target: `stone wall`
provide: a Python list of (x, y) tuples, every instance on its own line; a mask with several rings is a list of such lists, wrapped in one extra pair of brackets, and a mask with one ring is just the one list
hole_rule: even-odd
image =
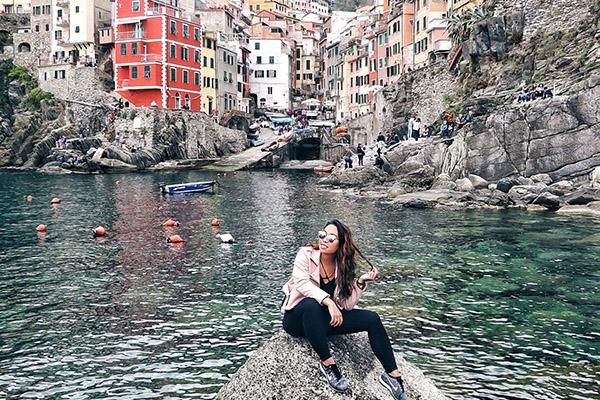
[(595, 0), (495, 0), (495, 15), (501, 15), (514, 12), (524, 12), (526, 18), (525, 25), (524, 37), (527, 41), (538, 31), (551, 32), (570, 29), (577, 26), (588, 15), (587, 10), (591, 7)]
[(98, 103), (109, 100), (112, 96), (105, 91), (104, 81), (108, 81), (112, 78), (94, 67), (76, 66), (68, 64), (57, 64), (38, 67), (39, 73), (38, 77), (39, 87), (43, 90), (52, 94), (56, 97), (63, 100), (69, 100), (82, 101), (90, 103)]
[[(29, 69), (32, 76), (38, 76), (38, 65), (46, 63), (50, 53), (51, 32), (28, 32), (26, 33), (17, 33), (13, 34), (13, 46), (11, 50), (13, 54), (13, 61), (15, 65), (23, 66)], [(5, 48), (5, 52), (7, 52), (8, 48)], [(28, 51), (24, 51), (28, 48)]]
[(423, 124), (429, 125), (439, 118), (448, 107), (453, 100), (459, 89), (455, 76), (448, 71), (445, 63), (433, 65), (414, 72), (410, 75), (411, 85), (410, 91), (414, 100), (412, 105), (411, 112), (413, 116), (421, 118)]

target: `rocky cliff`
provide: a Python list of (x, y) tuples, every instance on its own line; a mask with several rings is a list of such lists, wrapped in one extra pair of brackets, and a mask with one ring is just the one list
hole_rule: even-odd
[[(334, 399), (387, 400), (391, 398), (389, 393), (377, 380), (383, 370), (371, 351), (366, 334), (348, 335), (332, 338), (332, 350), (343, 373), (349, 380), (352, 391), (350, 395), (339, 394), (330, 389), (318, 369), (318, 358), (306, 340), (295, 339), (281, 331), (253, 353), (245, 364), (232, 377), (230, 382), (221, 388), (216, 399), (229, 400), (250, 400), (283, 399), (306, 400)], [(396, 360), (405, 382), (408, 400), (445, 400), (446, 398), (422, 372), (396, 354)]]
[(247, 142), (245, 133), (221, 127), (206, 115), (200, 113), (155, 109), (130, 109), (117, 107), (113, 97), (100, 90), (81, 92), (79, 97), (60, 100), (36, 87), (36, 83), (24, 69), (15, 68), (10, 61), (2, 61), (0, 65), (0, 167), (40, 168), (48, 172), (94, 172), (127, 171), (149, 168), (167, 160), (187, 160), (208, 159), (243, 150)]
[[(552, 1), (529, 0), (524, 4), (498, 0), (495, 16), (477, 23), (458, 51), (462, 52), (462, 60), (452, 72), (448, 72), (447, 63), (434, 65), (412, 73), (396, 84), (379, 92), (382, 99), (377, 108), (381, 110), (373, 115), (378, 121), (365, 129), (379, 128), (384, 132), (392, 130), (406, 131), (408, 116), (420, 117), (425, 125), (433, 125), (437, 134), (444, 112), (451, 112), (456, 115), (473, 112), (476, 121), (456, 131), (453, 140), (427, 140), (419, 143), (403, 144), (386, 152), (386, 169), (393, 179), (400, 181), (424, 174), (418, 185), (413, 185), (412, 190), (429, 189), (436, 175), (445, 174), (453, 180), (464, 178), (473, 173), (493, 183), (505, 177), (530, 177), (539, 173), (547, 174), (555, 181), (569, 179), (575, 182), (588, 180), (600, 161), (600, 0), (582, 0), (570, 3), (565, 12), (570, 15), (576, 13), (577, 24), (568, 24), (555, 15), (561, 11)], [(548, 86), (555, 97), (524, 102), (516, 101), (523, 89), (532, 89), (539, 85)]]

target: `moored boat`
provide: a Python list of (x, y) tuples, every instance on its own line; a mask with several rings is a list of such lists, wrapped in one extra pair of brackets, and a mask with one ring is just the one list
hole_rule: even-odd
[(333, 165), (331, 166), (318, 166), (313, 168), (314, 172), (319, 173), (330, 173), (333, 171), (334, 167)]
[(213, 189), (214, 191), (214, 186), (219, 182), (215, 181), (205, 181), (203, 182), (193, 182), (177, 184), (165, 185), (161, 186), (161, 192), (164, 194), (174, 194), (187, 193), (204, 192)]

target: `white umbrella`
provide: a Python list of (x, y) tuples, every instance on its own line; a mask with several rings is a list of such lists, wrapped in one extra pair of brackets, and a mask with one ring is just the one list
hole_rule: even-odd
[(318, 106), (321, 104), (319, 100), (315, 99), (309, 99), (302, 101), (302, 104), (308, 106)]
[(335, 107), (335, 102), (331, 100), (327, 100), (323, 102), (323, 106), (326, 107)]

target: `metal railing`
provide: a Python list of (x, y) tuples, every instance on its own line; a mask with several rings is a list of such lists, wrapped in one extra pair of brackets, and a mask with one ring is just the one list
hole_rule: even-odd
[(70, 3), (70, 0), (57, 0), (56, 4), (58, 8), (59, 7), (68, 7)]
[(127, 31), (125, 32), (117, 32), (116, 39), (117, 40), (121, 40), (140, 39), (146, 39), (146, 33), (141, 31)]
[(56, 25), (60, 27), (68, 27), (69, 25), (69, 20), (64, 18), (58, 18), (57, 21)]

